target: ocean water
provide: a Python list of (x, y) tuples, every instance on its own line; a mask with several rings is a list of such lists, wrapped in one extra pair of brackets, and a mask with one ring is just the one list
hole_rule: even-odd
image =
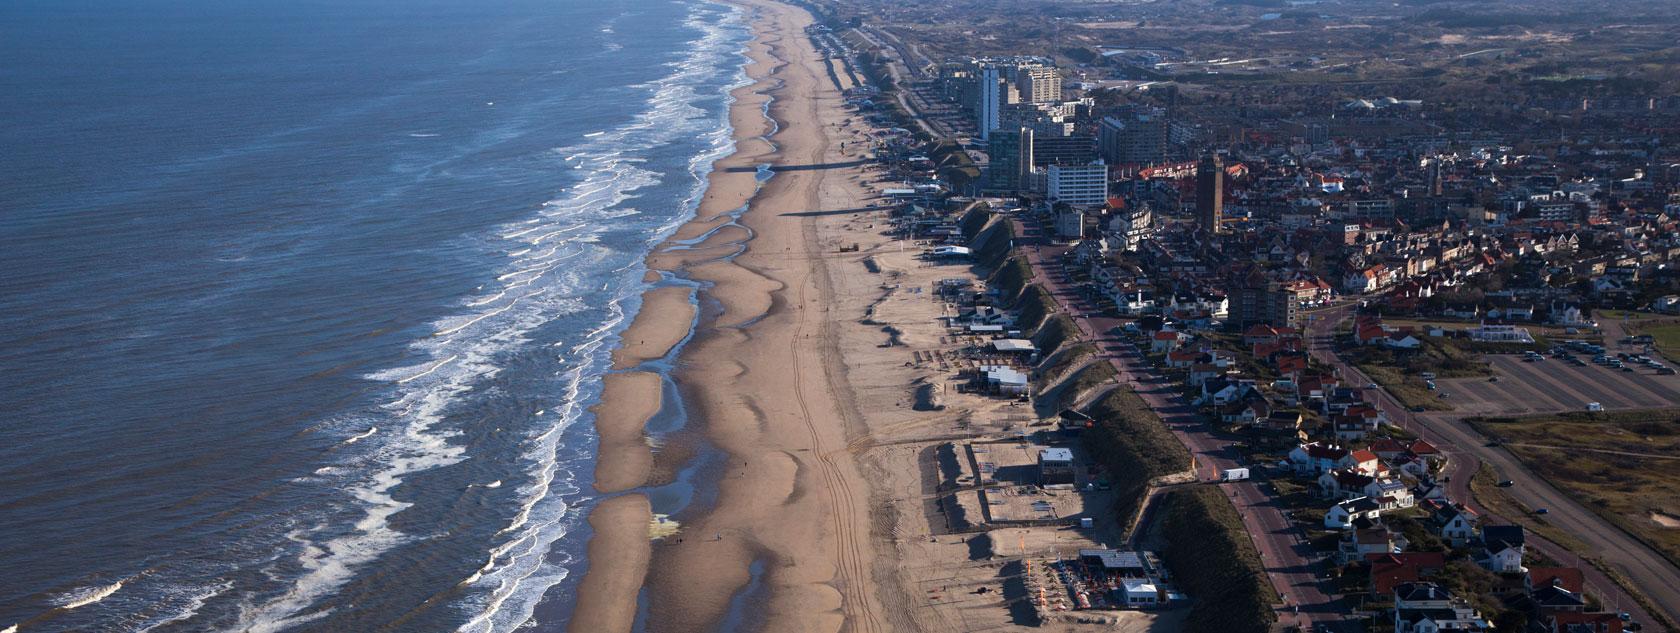
[(16, 0), (0, 6), (0, 311), (0, 631), (500, 631), (562, 627), (583, 560), (594, 443), (589, 414), (616, 335), (638, 308), (645, 252), (693, 213), (709, 163), (730, 150), (726, 92), (740, 84), (746, 29), (738, 10), (701, 0), (145, 0)]

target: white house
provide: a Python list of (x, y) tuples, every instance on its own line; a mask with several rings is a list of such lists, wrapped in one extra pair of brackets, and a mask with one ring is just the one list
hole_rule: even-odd
[(1380, 467), (1380, 462), (1377, 455), (1368, 450), (1361, 449), (1350, 452), (1337, 460), (1336, 467), (1357, 472), (1364, 475), (1372, 476), (1376, 475)]
[(1160, 592), (1158, 586), (1148, 579), (1122, 578), (1126, 600), (1126, 606), (1132, 608), (1149, 608), (1158, 604)]
[(1408, 508), (1415, 506), (1415, 500), (1412, 491), (1402, 482), (1394, 480), (1375, 480), (1366, 486), (1363, 491), (1366, 496), (1377, 500), (1384, 510), (1388, 510)]
[(1186, 333), (1164, 330), (1155, 333), (1152, 337), (1151, 346), (1151, 351), (1155, 353), (1163, 353), (1170, 352), (1177, 349), (1188, 340), (1189, 336)]
[(1445, 589), (1427, 581), (1397, 584), (1394, 591), (1395, 633), (1439, 633), (1446, 630), (1457, 633), (1490, 631), (1492, 625), (1464, 601), (1455, 597)]
[(1316, 483), (1326, 496), (1348, 499), (1364, 496), (1365, 489), (1377, 480), (1373, 477), (1353, 470), (1335, 470), (1321, 474)]
[(1401, 553), (1406, 545), (1404, 537), (1391, 532), (1385, 527), (1373, 527), (1375, 528), (1357, 529), (1344, 532), (1343, 536), (1338, 548), (1338, 554), (1343, 564), (1367, 560), (1367, 555)]
[(1345, 530), (1351, 528), (1356, 520), (1362, 518), (1373, 521), (1380, 518), (1381, 509), (1375, 501), (1365, 497), (1357, 498), (1343, 501), (1330, 508), (1325, 515), (1324, 524), (1327, 529)]
[(997, 365), (999, 366), (983, 366), (979, 369), (984, 373), (987, 385), (1001, 394), (1008, 396), (1019, 396), (1027, 393), (1029, 381), (1027, 374), (1008, 366)]
[(1336, 445), (1328, 445), (1317, 442), (1303, 444), (1292, 450), (1287, 457), (1290, 463), (1298, 474), (1319, 474), (1326, 473), (1338, 467), (1338, 463), (1350, 453), (1347, 449)]
[(1508, 343), (1533, 344), (1534, 340), (1526, 328), (1500, 324), (1483, 324), (1478, 327), (1466, 330), (1467, 335), (1473, 340), (1479, 342)]
[(1482, 528), (1483, 551), (1478, 561), (1484, 568), (1497, 573), (1524, 573), (1528, 570), (1522, 566), (1525, 549), (1525, 536), (1523, 528), (1517, 525), (1489, 525)]
[(1471, 510), (1464, 507), (1452, 504), (1444, 504), (1437, 508), (1434, 518), (1436, 523), (1440, 526), (1440, 537), (1446, 539), (1456, 547), (1465, 544), (1475, 533), (1476, 514)]

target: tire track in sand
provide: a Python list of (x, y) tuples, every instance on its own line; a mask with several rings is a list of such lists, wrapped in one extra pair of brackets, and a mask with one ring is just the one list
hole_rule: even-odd
[[(847, 620), (856, 630), (868, 633), (878, 633), (884, 630), (880, 617), (868, 593), (868, 571), (851, 518), (858, 517), (852, 485), (831, 455), (835, 449), (825, 442), (813, 416), (803, 389), (804, 362), (800, 344), (790, 345), (792, 364), (795, 373), (794, 394), (811, 441), (812, 454), (816, 457), (821, 475), (826, 485), (838, 551), (838, 570), (841, 576), (842, 608)], [(795, 341), (803, 339), (808, 317), (804, 310), (807, 283), (800, 283), (796, 299), (801, 312), (794, 331)], [(826, 336), (828, 332), (819, 332), (818, 336)]]

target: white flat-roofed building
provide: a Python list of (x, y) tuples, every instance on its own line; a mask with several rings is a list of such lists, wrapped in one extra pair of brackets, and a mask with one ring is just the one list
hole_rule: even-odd
[(1088, 165), (1052, 165), (1047, 168), (1047, 195), (1051, 201), (1074, 205), (1104, 205), (1108, 198), (1107, 167), (1101, 162)]
[(1006, 353), (1030, 353), (1037, 350), (1030, 340), (1022, 339), (999, 339), (991, 342), (992, 347), (996, 351)]
[(998, 391), (1002, 395), (1014, 396), (1026, 394), (1028, 390), (1028, 374), (1007, 366), (983, 366), (981, 370), (985, 376), (987, 386)]
[(1489, 324), (1484, 324), (1478, 327), (1467, 330), (1467, 334), (1473, 341), (1482, 342), (1532, 344), (1534, 340), (1526, 328), (1509, 325)]

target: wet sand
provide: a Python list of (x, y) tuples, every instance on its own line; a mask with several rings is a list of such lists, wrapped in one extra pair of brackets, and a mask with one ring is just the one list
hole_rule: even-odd
[[(696, 217), (672, 236), (685, 247), (655, 249), (648, 266), (701, 284), (699, 326), (678, 359), (674, 376), (695, 428), (726, 456), (709, 475), (716, 478), (714, 504), (684, 512), (681, 533), (652, 542), (647, 536), (648, 505), (615, 497), (599, 503), (589, 518), (595, 532), (570, 631), (629, 631), (641, 577), (648, 592), (649, 631), (710, 631), (723, 621), (771, 631), (888, 631), (875, 576), (869, 486), (846, 447), (865, 432), (842, 365), (829, 307), (835, 303), (829, 276), (812, 209), (865, 207), (858, 166), (781, 172), (761, 187), (753, 167), (811, 165), (857, 160), (840, 152), (830, 124), (852, 117), (802, 29), (812, 21), (804, 10), (761, 0), (740, 0), (752, 18), (755, 35), (746, 72), (755, 83), (737, 90), (731, 113), (738, 151), (716, 164)], [(613, 375), (621, 387), (604, 395), (598, 420), (602, 439), (600, 489), (621, 490), (647, 475), (641, 424), (657, 409), (621, 404), (620, 399), (658, 397), (657, 385), (636, 387), (635, 372)], [(621, 368), (661, 355), (684, 336), (691, 314), (673, 289), (655, 289), (623, 338), (628, 344), (614, 359)], [(735, 599), (748, 601), (751, 609), (730, 609)]]

